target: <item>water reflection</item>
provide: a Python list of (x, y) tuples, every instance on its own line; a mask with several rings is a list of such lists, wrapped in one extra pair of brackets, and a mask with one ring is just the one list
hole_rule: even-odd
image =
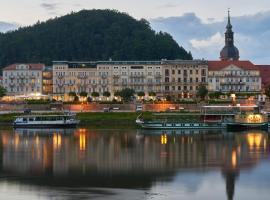
[[(169, 183), (174, 181), (175, 177), (181, 173), (202, 171), (219, 171), (224, 178), (224, 187), (227, 193), (219, 194), (221, 198), (233, 199), (235, 191), (235, 185), (242, 171), (252, 169), (259, 163), (269, 158), (270, 147), (268, 134), (260, 131), (252, 131), (238, 134), (225, 132), (206, 131), (202, 132), (196, 131), (192, 132), (174, 131), (166, 132), (162, 131), (124, 130), (90, 130), (81, 128), (77, 129), (35, 130), (19, 129), (15, 131), (0, 131), (0, 155), (1, 161), (0, 165), (2, 177), (21, 177), (14, 179), (8, 178), (4, 181), (19, 183), (25, 185), (64, 187), (70, 188), (74, 187), (79, 188), (91, 187), (100, 188), (121, 188), (151, 191), (157, 182)], [(85, 196), (76, 196), (77, 200)], [(213, 193), (210, 187), (209, 194)]]

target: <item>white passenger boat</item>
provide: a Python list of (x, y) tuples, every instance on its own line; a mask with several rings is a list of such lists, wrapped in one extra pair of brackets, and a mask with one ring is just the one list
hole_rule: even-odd
[(13, 124), (15, 128), (20, 127), (33, 128), (37, 128), (60, 127), (75, 127), (79, 124), (79, 120), (76, 119), (76, 115), (72, 114), (64, 114), (60, 115), (30, 115), (20, 116), (16, 117)]

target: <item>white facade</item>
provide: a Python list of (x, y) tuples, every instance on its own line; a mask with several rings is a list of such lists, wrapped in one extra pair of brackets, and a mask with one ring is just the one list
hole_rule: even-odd
[(13, 64), (3, 69), (3, 86), (7, 91), (7, 96), (26, 95), (24, 96), (33, 95), (37, 95), (42, 94), (42, 72), (45, 66), (42, 64)]
[(144, 91), (147, 96), (149, 92), (162, 92), (161, 80), (162, 74), (162, 69), (161, 62), (157, 61), (115, 61), (93, 62), (77, 62), (55, 61), (53, 65), (53, 96), (58, 99), (66, 100), (70, 99), (68, 96), (69, 92), (75, 92), (77, 95), (81, 92), (87, 92), (90, 97), (92, 92), (98, 92), (101, 97), (104, 92), (110, 92), (111, 96), (117, 91), (119, 91), (125, 88), (132, 88), (137, 92)]
[(209, 70), (208, 77), (208, 86), (209, 92), (213, 92), (218, 91), (225, 92), (260, 92), (261, 90), (261, 82), (260, 71), (255, 68), (253, 69), (255, 70), (249, 69), (245, 69), (237, 66), (233, 64), (230, 65), (220, 70)]

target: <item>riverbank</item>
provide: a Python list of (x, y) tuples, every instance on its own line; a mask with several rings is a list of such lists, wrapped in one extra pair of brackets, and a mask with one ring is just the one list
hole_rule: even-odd
[[(135, 127), (136, 126), (135, 121), (138, 116), (141, 113), (131, 112), (110, 112), (106, 113), (102, 112), (84, 112), (80, 113), (77, 113), (77, 117), (80, 121), (80, 125), (89, 127), (96, 127), (109, 126), (113, 128), (125, 127), (126, 126), (130, 127), (131, 126)], [(15, 116), (24, 115), (21, 113), (13, 113), (11, 114), (4, 114), (0, 115), (0, 123), (3, 124), (7, 124), (11, 125), (15, 117)], [(193, 113), (178, 113), (177, 118), (178, 119), (186, 121), (188, 120), (191, 121), (199, 120), (199, 116)], [(153, 112), (142, 112), (142, 116), (144, 120), (149, 120), (153, 118)]]

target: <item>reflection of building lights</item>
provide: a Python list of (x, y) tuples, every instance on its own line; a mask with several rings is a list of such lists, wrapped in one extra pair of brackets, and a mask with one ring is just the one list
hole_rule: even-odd
[(237, 166), (237, 154), (235, 150), (232, 151), (231, 163), (234, 168)]
[(248, 134), (247, 137), (248, 143), (251, 149), (255, 146), (256, 147), (258, 148), (260, 146), (262, 139), (262, 134)]
[(85, 132), (80, 132), (79, 139), (79, 143), (80, 149), (81, 151), (85, 151), (86, 147), (86, 136)]
[(15, 135), (14, 144), (15, 144), (15, 148), (17, 148), (19, 144), (20, 140), (19, 135)]
[(60, 139), (62, 139), (60, 134), (55, 134), (57, 133), (53, 134), (53, 147), (54, 149), (58, 149), (62, 146), (61, 145), (62, 140)]
[(39, 138), (40, 137), (36, 136), (35, 141), (36, 145), (39, 145)]
[(161, 135), (161, 144), (167, 144), (167, 135), (165, 134), (163, 135)]

